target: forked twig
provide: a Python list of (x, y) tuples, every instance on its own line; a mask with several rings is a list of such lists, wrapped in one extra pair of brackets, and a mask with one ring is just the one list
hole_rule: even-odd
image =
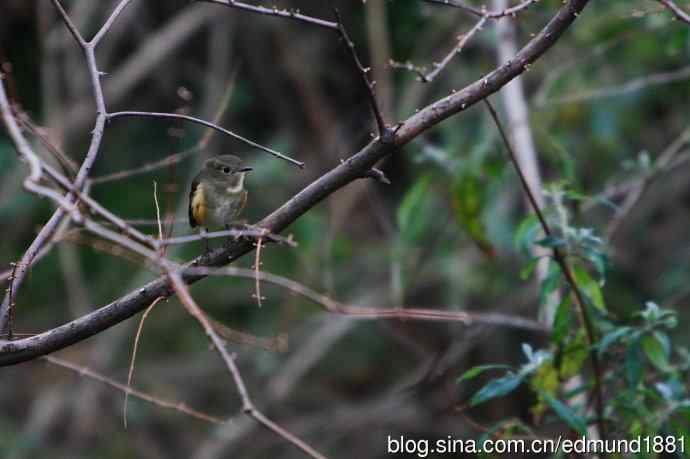
[(220, 355), (233, 379), (242, 403), (242, 411), (270, 430), (313, 458), (318, 459), (325, 459), (327, 458), (297, 437), (263, 415), (253, 404), (243, 379), (235, 362), (235, 356), (228, 353), (221, 339), (215, 331), (211, 323), (203, 311), (196, 303), (189, 292), (188, 288), (178, 273), (174, 271), (168, 271), (167, 275), (174, 289), (188, 313), (199, 322), (215, 349)]

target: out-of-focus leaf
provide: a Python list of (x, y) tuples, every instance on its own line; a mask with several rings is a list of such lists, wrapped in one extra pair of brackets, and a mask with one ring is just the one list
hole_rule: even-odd
[(491, 381), (483, 387), (471, 398), (470, 403), (471, 406), (475, 406), (491, 399), (506, 395), (514, 390), (523, 382), (525, 375), (518, 373), (510, 373), (505, 376)]
[(522, 221), (519, 225), (514, 236), (515, 246), (517, 250), (524, 254), (529, 254), (529, 249), (540, 232), (540, 226), (538, 218), (534, 215), (531, 215), (522, 220)]
[(426, 223), (423, 210), (424, 204), (429, 191), (429, 186), (432, 179), (428, 174), (419, 179), (405, 195), (397, 211), (397, 221), (398, 227), (403, 237), (409, 240), (415, 240), (419, 235), (423, 227)]
[(554, 397), (550, 394), (546, 392), (542, 394), (545, 400), (560, 419), (567, 423), (570, 427), (581, 435), (586, 435), (587, 427), (585, 419), (579, 415), (571, 408)]
[(598, 345), (598, 352), (600, 356), (612, 345), (617, 341), (633, 332), (632, 327), (622, 326), (611, 331), (604, 335), (600, 341)]
[(572, 304), (570, 295), (564, 295), (556, 310), (554, 321), (553, 330), (551, 338), (552, 342), (559, 343), (564, 339), (573, 324), (571, 320), (571, 312)]
[(534, 258), (524, 267), (521, 269), (520, 274), (520, 278), (523, 280), (527, 280), (532, 274), (538, 264), (540, 260), (540, 258)]
[(651, 363), (661, 371), (668, 371), (670, 367), (668, 359), (668, 353), (660, 341), (655, 334), (645, 334), (641, 340), (641, 345), (644, 352)]
[(530, 379), (530, 387), (537, 393), (538, 397), (537, 403), (531, 407), (531, 411), (536, 418), (541, 418), (547, 407), (545, 403), (542, 394), (545, 393), (555, 395), (560, 384), (558, 372), (553, 363), (554, 362), (548, 362), (540, 366)]
[(490, 370), (499, 369), (506, 369), (508, 370), (512, 368), (508, 365), (494, 364), (490, 364), (486, 365), (482, 365), (476, 366), (468, 370), (459, 377), (456, 382), (461, 383), (459, 382), (467, 381), (473, 379), (486, 371)]
[(572, 268), (574, 278), (579, 289), (585, 294), (592, 304), (601, 311), (605, 311), (606, 309), (602, 292), (598, 284), (583, 267), (575, 263)]
[(561, 277), (561, 272), (560, 268), (556, 262), (550, 261), (546, 277), (541, 285), (540, 294), (540, 299), (543, 305), (550, 295), (557, 290), (560, 285)]
[(581, 369), (589, 354), (588, 349), (588, 342), (585, 333), (581, 328), (576, 335), (571, 339), (569, 341), (563, 349), (560, 367), (560, 374), (563, 379), (567, 379), (581, 372)]
[(606, 272), (608, 264), (608, 259), (607, 255), (603, 252), (599, 250), (591, 248), (584, 248), (584, 256), (591, 262), (595, 269), (599, 277), (599, 281), (602, 286), (605, 281), (606, 277)]
[(625, 371), (627, 382), (631, 388), (636, 388), (641, 381), (642, 373), (642, 365), (641, 358), (642, 354), (639, 340), (634, 340), (627, 350), (625, 358)]
[(495, 250), (491, 242), (487, 237), (487, 230), (483, 218), (483, 212), (486, 206), (485, 187), (481, 179), (477, 174), (468, 172), (460, 175), (456, 180), (452, 189), (452, 203), (456, 220), (460, 226), (470, 237), (477, 245), (484, 254), (491, 257), (495, 256)]
[(547, 236), (537, 241), (534, 243), (546, 248), (554, 248), (564, 246), (566, 242), (564, 239), (553, 236)]

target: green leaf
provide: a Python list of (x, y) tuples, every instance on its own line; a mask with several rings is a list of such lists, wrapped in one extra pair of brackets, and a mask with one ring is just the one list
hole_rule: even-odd
[(651, 363), (657, 368), (662, 371), (668, 371), (670, 367), (668, 359), (668, 354), (665, 347), (655, 334), (647, 334), (641, 338), (641, 345), (644, 352)]
[(642, 376), (641, 349), (639, 340), (636, 340), (628, 347), (625, 358), (625, 370), (626, 378), (630, 387), (634, 389), (639, 385)]
[(425, 222), (421, 211), (424, 206), (424, 202), (428, 191), (431, 180), (430, 175), (425, 175), (416, 182), (406, 194), (401, 203), (397, 211), (397, 223), (401, 233), (411, 239), (415, 239), (418, 235)]
[(553, 343), (560, 343), (567, 334), (573, 324), (571, 320), (571, 308), (572, 304), (570, 295), (564, 295), (556, 310), (552, 334), (551, 339)]
[(551, 260), (548, 268), (547, 275), (541, 285), (540, 294), (540, 300), (544, 305), (548, 298), (553, 292), (557, 290), (560, 285), (561, 277), (561, 272), (560, 268), (557, 263)]
[(587, 431), (587, 425), (585, 419), (579, 415), (571, 408), (557, 399), (547, 392), (540, 393), (544, 399), (556, 414), (556, 415), (573, 429), (581, 435), (585, 435)]
[(540, 260), (540, 258), (534, 258), (524, 267), (522, 268), (520, 272), (520, 276), (521, 280), (527, 280), (532, 274), (534, 270), (538, 264)]
[(473, 406), (483, 403), (491, 399), (506, 395), (516, 389), (524, 380), (524, 375), (520, 374), (516, 374), (511, 372), (505, 376), (491, 381), (488, 383), (473, 396), (470, 401), (470, 405)]
[(476, 366), (468, 370), (455, 381), (459, 383), (473, 379), (481, 374), (486, 371), (496, 369), (511, 369), (510, 365), (492, 364), (482, 365)]
[(459, 225), (470, 237), (485, 254), (492, 256), (496, 253), (491, 241), (486, 237), (488, 232), (484, 221), (483, 214), (486, 204), (486, 187), (478, 172), (471, 171), (466, 172), (458, 176), (452, 188), (452, 204), (455, 217)]
[(554, 248), (563, 246), (567, 243), (564, 239), (553, 236), (547, 236), (535, 242), (535, 244), (548, 248)]
[(577, 264), (573, 264), (573, 275), (578, 287), (587, 297), (595, 307), (602, 311), (606, 311), (606, 308), (601, 290), (598, 284), (583, 267)]
[(598, 352), (600, 356), (612, 345), (617, 341), (629, 334), (634, 330), (630, 327), (622, 326), (611, 331), (606, 334), (600, 341), (598, 345)]
[(538, 218), (534, 215), (531, 215), (522, 220), (515, 233), (514, 242), (515, 240), (515, 246), (517, 250), (524, 254), (528, 254), (530, 248), (540, 231), (540, 226)]
[(584, 254), (587, 260), (591, 262), (595, 269), (599, 278), (600, 283), (603, 285), (606, 277), (606, 272), (608, 264), (608, 259), (607, 255), (603, 252), (599, 250), (591, 248), (584, 248)]
[(580, 329), (574, 337), (568, 341), (562, 352), (562, 356), (560, 366), (560, 373), (562, 378), (566, 379), (580, 373), (581, 369), (589, 354), (588, 347), (588, 342), (584, 330)]

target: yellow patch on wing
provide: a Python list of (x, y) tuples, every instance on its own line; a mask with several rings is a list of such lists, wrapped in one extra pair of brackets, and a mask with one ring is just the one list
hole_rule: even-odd
[(203, 184), (199, 184), (194, 190), (192, 194), (191, 205), (191, 213), (195, 222), (199, 225), (203, 225), (206, 221), (207, 213), (207, 204), (205, 196)]

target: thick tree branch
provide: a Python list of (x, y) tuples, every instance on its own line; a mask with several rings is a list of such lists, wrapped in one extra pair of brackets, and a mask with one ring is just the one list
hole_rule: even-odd
[[(395, 151), (433, 126), (489, 96), (523, 72), (558, 40), (590, 0), (568, 0), (538, 35), (533, 38), (513, 59), (461, 90), (426, 107), (405, 121), (395, 135), (392, 143), (384, 143), (379, 140), (372, 141), (359, 152), (313, 182), (257, 225), (274, 233), (280, 232), (302, 215), (331, 194), (360, 177), (381, 159)], [(75, 320), (35, 336), (15, 341), (0, 341), (0, 365), (9, 365), (29, 360), (65, 347), (85, 339), (124, 320), (145, 309), (155, 298), (172, 296), (173, 291), (166, 277), (161, 277), (105, 306)], [(248, 241), (239, 241), (230, 247), (216, 250), (203, 259), (210, 266), (222, 266), (252, 250), (254, 246)], [(183, 271), (179, 274), (186, 283), (196, 282), (205, 276), (187, 274)], [(200, 264), (197, 258), (190, 266)]]
[(684, 22), (690, 26), (690, 13), (686, 12), (677, 5), (671, 0), (658, 0), (665, 6), (674, 14), (676, 18)]

